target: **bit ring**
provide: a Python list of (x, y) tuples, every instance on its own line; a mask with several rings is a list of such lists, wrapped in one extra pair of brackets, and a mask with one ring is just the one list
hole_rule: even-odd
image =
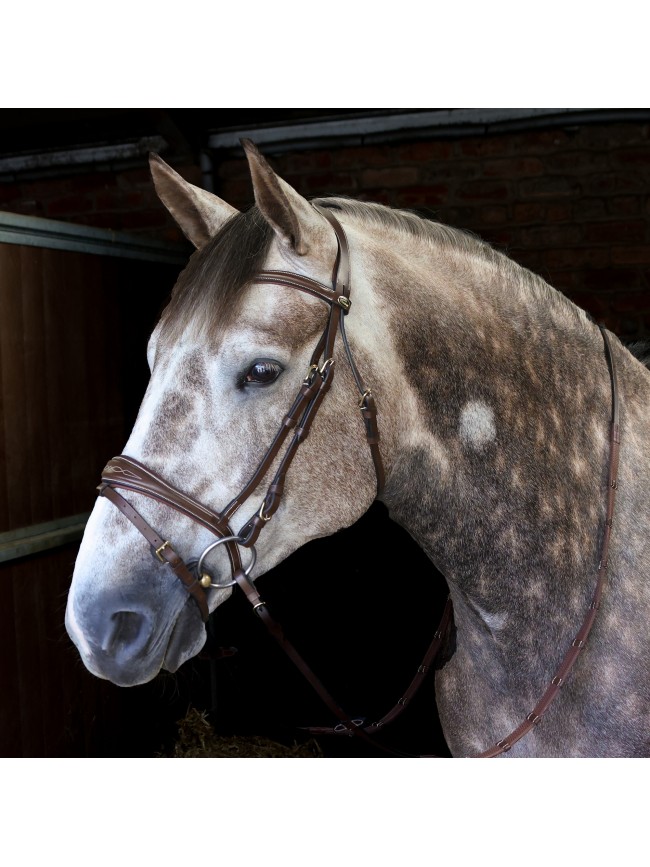
[[(199, 576), (199, 582), (202, 578), (202, 565), (204, 560), (208, 553), (218, 546), (229, 541), (233, 541), (239, 544), (243, 541), (239, 536), (234, 535), (221, 538), (207, 546), (199, 558), (197, 566), (197, 572)], [(257, 555), (255, 547), (251, 544), (250, 548), (252, 556), (251, 561), (244, 571), (244, 573), (248, 578), (257, 560)], [(227, 583), (217, 583), (211, 580), (211, 582), (205, 589), (213, 588), (224, 589), (233, 586), (236, 582), (235, 578)]]

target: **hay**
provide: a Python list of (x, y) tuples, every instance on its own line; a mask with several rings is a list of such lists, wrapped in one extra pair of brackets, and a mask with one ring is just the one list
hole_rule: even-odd
[(271, 758), (275, 757), (288, 758), (322, 758), (323, 754), (317, 742), (313, 739), (301, 744), (295, 742), (291, 747), (260, 736), (223, 736), (216, 733), (209, 722), (205, 713), (191, 708), (183, 719), (178, 721), (178, 738), (171, 755), (163, 757), (182, 758), (208, 757), (219, 758)]

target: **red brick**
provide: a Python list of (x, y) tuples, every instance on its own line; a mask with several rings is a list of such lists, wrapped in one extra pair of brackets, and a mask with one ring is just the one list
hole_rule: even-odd
[(585, 239), (588, 243), (635, 242), (643, 241), (646, 236), (646, 222), (642, 220), (635, 221), (615, 222), (603, 222), (588, 224), (585, 227)]
[(573, 215), (573, 209), (571, 204), (565, 203), (550, 203), (547, 207), (547, 216), (549, 221), (554, 222), (562, 222), (572, 219)]
[(581, 271), (581, 277), (585, 288), (597, 291), (610, 291), (620, 289), (626, 290), (638, 283), (639, 277), (638, 272), (630, 268), (613, 267), (591, 268), (587, 267)]
[(514, 208), (514, 218), (517, 223), (525, 223), (538, 222), (546, 218), (547, 205), (537, 202), (517, 203)]
[(509, 189), (507, 184), (491, 181), (478, 180), (468, 182), (459, 187), (457, 194), (459, 198), (463, 200), (492, 201), (501, 201), (509, 198)]
[[(158, 199), (154, 196), (146, 196), (143, 191), (120, 192), (102, 191), (95, 196), (95, 206), (97, 210), (104, 211), (127, 210), (141, 207), (146, 203), (153, 207)], [(161, 202), (159, 207), (164, 208)]]
[(339, 169), (361, 169), (371, 167), (382, 167), (394, 165), (399, 161), (394, 148), (388, 147), (369, 147), (349, 147), (332, 150), (333, 167)]
[(635, 246), (615, 247), (611, 249), (612, 262), (619, 264), (637, 264), (650, 265), (650, 245), (644, 245), (642, 246)]
[(438, 205), (446, 203), (449, 199), (449, 187), (444, 184), (436, 184), (425, 186), (407, 186), (397, 192), (397, 197), (402, 207), (411, 207), (419, 205)]
[[(72, 176), (65, 180), (67, 188), (70, 192), (81, 193), (93, 193), (99, 190), (104, 190), (115, 189), (117, 186), (117, 177), (116, 173), (106, 171), (104, 172), (97, 172), (85, 173)], [(151, 185), (151, 178), (149, 182)]]
[(608, 199), (607, 206), (609, 213), (619, 216), (634, 216), (640, 214), (642, 210), (642, 200), (640, 196), (619, 196)]
[(332, 157), (330, 151), (317, 151), (313, 152), (305, 152), (290, 154), (285, 158), (283, 167), (280, 173), (289, 172), (301, 174), (307, 172), (319, 171), (330, 168), (332, 163)]
[(554, 198), (570, 196), (575, 196), (579, 191), (579, 186), (574, 182), (568, 178), (560, 176), (541, 176), (539, 177), (519, 180), (518, 187), (519, 196), (523, 199), (534, 198)]
[(566, 246), (579, 244), (582, 239), (582, 231), (580, 227), (575, 225), (560, 226), (551, 224), (551, 225), (538, 226), (521, 229), (521, 241), (524, 246), (537, 247), (550, 247), (563, 245)]
[(565, 131), (557, 129), (558, 130), (549, 130), (528, 132), (515, 135), (513, 139), (513, 148), (515, 153), (526, 153), (553, 152), (563, 148), (566, 149), (572, 145), (572, 137)]
[(606, 206), (605, 199), (589, 197), (584, 198), (580, 197), (574, 203), (573, 207), (575, 219), (591, 219), (606, 215)]
[(451, 143), (446, 141), (421, 141), (402, 146), (398, 150), (398, 158), (400, 162), (408, 162), (412, 161), (419, 162), (433, 162), (450, 159), (452, 153), (453, 147)]
[(603, 267), (609, 265), (610, 261), (610, 254), (607, 248), (574, 247), (574, 248), (551, 249), (546, 251), (545, 258), (550, 268), (571, 268), (584, 266), (599, 267)]
[(83, 215), (83, 220), (79, 220), (84, 224), (93, 226), (99, 228), (103, 228), (117, 230), (121, 229), (120, 217), (119, 213), (95, 212)]
[(627, 145), (631, 146), (640, 144), (647, 140), (647, 126), (638, 124), (622, 124), (615, 124), (595, 125), (583, 128), (580, 133), (579, 140), (582, 147), (587, 148), (595, 147), (613, 150)]
[(640, 192), (645, 188), (642, 182), (633, 174), (616, 174), (612, 173), (604, 175), (595, 175), (584, 180), (584, 192), (588, 195), (592, 195), (601, 196), (615, 193)]
[(41, 200), (45, 199), (65, 196), (71, 193), (72, 189), (71, 182), (72, 178), (52, 178), (36, 181), (26, 182), (21, 185), (23, 192), (24, 198)]
[(13, 213), (22, 214), (28, 216), (37, 216), (42, 217), (46, 216), (45, 207), (43, 202), (34, 200), (22, 200), (22, 201), (12, 203), (10, 210)]
[(583, 150), (548, 154), (543, 161), (550, 173), (569, 174), (604, 172), (609, 170), (610, 166), (609, 152)]
[(80, 214), (92, 209), (92, 202), (89, 197), (81, 195), (71, 195), (65, 197), (53, 200), (46, 203), (46, 208), (48, 215), (57, 218)]
[(483, 174), (487, 177), (503, 178), (536, 176), (544, 173), (544, 164), (538, 157), (520, 157), (497, 160), (487, 161), (483, 162)]
[(124, 212), (116, 215), (120, 222), (122, 228), (129, 230), (140, 229), (156, 229), (169, 223), (169, 217), (165, 210), (161, 208), (160, 210), (134, 211)]
[(506, 223), (508, 220), (508, 212), (506, 207), (502, 206), (486, 206), (480, 210), (479, 217), (483, 224), (496, 225)]
[(419, 178), (418, 168), (406, 166), (364, 170), (361, 174), (361, 188), (401, 187), (416, 184)]
[(512, 139), (508, 136), (487, 136), (478, 138), (462, 139), (456, 143), (455, 147), (459, 153), (465, 156), (474, 156), (481, 157), (503, 155), (511, 152), (511, 145)]
[(355, 178), (352, 174), (337, 172), (325, 172), (318, 174), (308, 174), (301, 178), (292, 178), (292, 184), (297, 190), (303, 194), (335, 195), (339, 193), (351, 194), (356, 188)]
[(138, 168), (125, 171), (122, 171), (117, 174), (117, 185), (123, 188), (130, 188), (153, 183), (152, 182), (151, 174), (149, 168)]
[(612, 163), (624, 166), (629, 165), (643, 167), (650, 167), (650, 147), (646, 146), (642, 148), (621, 149), (613, 151), (612, 156)]

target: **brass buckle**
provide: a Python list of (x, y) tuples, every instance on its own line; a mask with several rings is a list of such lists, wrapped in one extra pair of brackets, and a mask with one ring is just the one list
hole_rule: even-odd
[(160, 562), (164, 564), (166, 562), (164, 557), (160, 554), (164, 549), (171, 546), (170, 540), (166, 540), (159, 548), (155, 549), (155, 553)]
[(314, 380), (315, 375), (319, 370), (319, 366), (316, 364), (311, 364), (309, 368), (306, 376), (304, 380), (303, 379), (303, 384), (308, 386), (312, 384)]
[(263, 500), (262, 503), (258, 512), (258, 515), (261, 520), (265, 522), (269, 521), (271, 519), (272, 515), (268, 515), (268, 516), (264, 514), (264, 509), (265, 503)]
[(346, 313), (350, 310), (351, 304), (351, 300), (347, 297), (343, 295), (339, 295), (337, 299), (338, 304)]

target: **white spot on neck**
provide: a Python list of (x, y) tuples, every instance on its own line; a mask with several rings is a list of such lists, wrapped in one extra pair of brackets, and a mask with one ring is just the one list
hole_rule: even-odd
[(459, 429), (461, 440), (472, 448), (478, 449), (495, 440), (496, 436), (496, 425), (493, 411), (488, 405), (481, 401), (470, 401), (464, 407), (461, 413)]

